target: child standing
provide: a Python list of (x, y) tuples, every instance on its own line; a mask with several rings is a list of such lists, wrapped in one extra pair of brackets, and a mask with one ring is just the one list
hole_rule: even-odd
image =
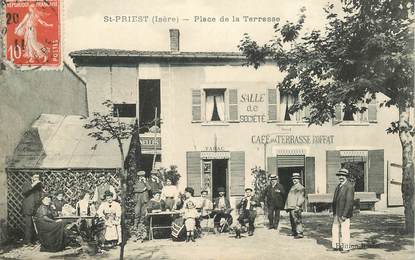
[(184, 211), (185, 227), (186, 227), (187, 235), (186, 242), (189, 242), (191, 239), (194, 243), (195, 241), (194, 233), (196, 222), (196, 218), (198, 218), (199, 214), (196, 209), (194, 202), (190, 200), (188, 200), (185, 206)]

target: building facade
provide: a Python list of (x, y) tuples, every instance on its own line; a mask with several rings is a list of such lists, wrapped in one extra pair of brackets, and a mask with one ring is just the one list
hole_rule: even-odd
[[(87, 86), (88, 109), (89, 113), (103, 111), (102, 101), (109, 99), (115, 102), (120, 117), (137, 117), (142, 127), (142, 145), (147, 168), (151, 169), (152, 157), (156, 156), (157, 166), (177, 165), (182, 176), (179, 185), (182, 190), (186, 186), (193, 187), (197, 196), (203, 188), (215, 196), (218, 187), (225, 187), (232, 202), (244, 193), (244, 187), (252, 185), (251, 169), (257, 167), (279, 175), (282, 184), (289, 189), (292, 172), (300, 172), (308, 194), (322, 194), (333, 193), (338, 181), (335, 174), (340, 167), (349, 166), (360, 174), (356, 181), (356, 192), (374, 192), (379, 200), (376, 204), (377, 208), (401, 205), (400, 174), (401, 149), (398, 136), (386, 134), (385, 130), (391, 122), (398, 118), (398, 111), (391, 108), (380, 108), (378, 104), (387, 97), (378, 95), (363, 114), (344, 114), (339, 106), (335, 118), (322, 126), (309, 126), (304, 117), (309, 113), (308, 108), (291, 115), (287, 110), (295, 101), (297, 97), (281, 93), (276, 86), (284, 78), (274, 63), (263, 65), (258, 70), (242, 66), (245, 58), (237, 53), (201, 52), (181, 52), (179, 48), (179, 30), (170, 30), (170, 51), (157, 52), (96, 49), (75, 51), (70, 54), (81, 76), (85, 79)], [(160, 131), (151, 131), (151, 126)]]

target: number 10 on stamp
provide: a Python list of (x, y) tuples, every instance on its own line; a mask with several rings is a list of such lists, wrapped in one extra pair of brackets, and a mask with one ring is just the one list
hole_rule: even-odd
[(60, 68), (62, 61), (61, 24), (60, 12), (61, 12), (60, 0), (38, 1), (21, 1), (7, 0), (5, 9), (6, 13), (6, 22), (7, 30), (5, 39), (6, 51), (6, 59), (16, 67), (22, 68), (29, 67)]

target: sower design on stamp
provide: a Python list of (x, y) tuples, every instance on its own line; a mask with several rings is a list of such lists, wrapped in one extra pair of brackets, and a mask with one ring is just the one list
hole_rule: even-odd
[(16, 67), (21, 68), (39, 67), (46, 68), (56, 68), (60, 67), (62, 62), (61, 53), (62, 45), (61, 47), (60, 0), (50, 0), (14, 1), (10, 0), (6, 2), (6, 19), (7, 31), (5, 39), (6, 41), (6, 59)]

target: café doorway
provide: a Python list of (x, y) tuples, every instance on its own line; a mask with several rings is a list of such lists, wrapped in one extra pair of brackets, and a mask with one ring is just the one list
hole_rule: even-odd
[(300, 173), (302, 179), (301, 182), (301, 183), (304, 187), (305, 185), (304, 167), (278, 167), (278, 175), (280, 183), (282, 184), (287, 194), (293, 184), (292, 179), (292, 174), (296, 172), (299, 173)]
[(228, 159), (213, 159), (211, 160), (212, 164), (212, 192), (213, 198), (217, 197), (218, 195), (218, 188), (221, 187), (225, 188), (226, 193), (226, 197), (228, 197), (229, 185), (228, 163)]

